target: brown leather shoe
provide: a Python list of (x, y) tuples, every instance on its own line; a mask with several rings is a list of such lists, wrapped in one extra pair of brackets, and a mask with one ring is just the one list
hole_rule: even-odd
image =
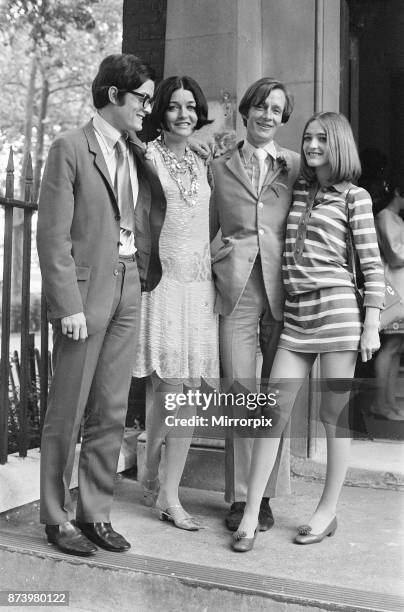
[(56, 525), (46, 524), (45, 529), (47, 537), (49, 543), (53, 544), (64, 553), (81, 556), (89, 556), (94, 554), (98, 550), (96, 546), (85, 537), (86, 536), (70, 522), (64, 522), (66, 523)]
[(76, 525), (88, 539), (98, 546), (112, 552), (123, 552), (129, 550), (131, 547), (130, 543), (120, 534), (113, 530), (111, 523), (103, 522), (87, 523), (76, 521)]

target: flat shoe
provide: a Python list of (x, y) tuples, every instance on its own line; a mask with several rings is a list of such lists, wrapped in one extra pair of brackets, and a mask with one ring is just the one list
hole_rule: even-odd
[(321, 542), (325, 537), (331, 537), (334, 535), (337, 528), (337, 519), (335, 516), (328, 526), (319, 534), (311, 534), (312, 528), (308, 525), (303, 525), (298, 527), (298, 535), (294, 538), (294, 543), (304, 545), (312, 544)]
[(231, 545), (233, 551), (238, 552), (247, 552), (253, 549), (256, 537), (258, 532), (259, 526), (257, 525), (252, 538), (246, 538), (246, 532), (235, 531)]
[(199, 530), (200, 526), (196, 520), (191, 516), (187, 514), (181, 505), (175, 505), (166, 508), (166, 509), (156, 506), (155, 510), (159, 519), (159, 520), (172, 522), (177, 528), (183, 529), (189, 531), (195, 531)]

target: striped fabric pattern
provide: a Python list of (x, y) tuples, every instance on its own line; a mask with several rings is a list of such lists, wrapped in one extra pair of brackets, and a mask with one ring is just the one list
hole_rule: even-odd
[(365, 281), (365, 294), (364, 305), (382, 308), (384, 299), (384, 275), (375, 232), (371, 198), (365, 190), (347, 183), (342, 183), (328, 188), (317, 195), (311, 212), (308, 216), (308, 187), (305, 182), (299, 181), (294, 192), (293, 204), (288, 218), (282, 270), (284, 284), (287, 295), (285, 306), (284, 327), (279, 346), (302, 352), (325, 352), (358, 349), (362, 324), (347, 258), (347, 235), (346, 200), (348, 189), (352, 200), (350, 204), (350, 222)]

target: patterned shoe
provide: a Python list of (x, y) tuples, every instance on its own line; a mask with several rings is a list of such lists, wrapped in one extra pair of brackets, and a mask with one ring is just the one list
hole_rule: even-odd
[(165, 508), (167, 509), (156, 506), (155, 509), (159, 520), (172, 522), (175, 526), (175, 527), (189, 531), (196, 531), (200, 529), (200, 525), (195, 518), (189, 515), (184, 509), (181, 505), (176, 505)]
[(246, 532), (236, 531), (233, 536), (233, 539), (231, 545), (233, 551), (238, 552), (247, 552), (253, 549), (255, 541), (258, 531), (258, 524), (251, 539), (246, 537)]
[(335, 516), (334, 518), (326, 528), (324, 531), (319, 534), (312, 534), (312, 527), (308, 525), (305, 525), (298, 527), (298, 535), (294, 538), (294, 543), (304, 545), (312, 544), (321, 542), (325, 537), (331, 537), (334, 535), (337, 528), (337, 520)]

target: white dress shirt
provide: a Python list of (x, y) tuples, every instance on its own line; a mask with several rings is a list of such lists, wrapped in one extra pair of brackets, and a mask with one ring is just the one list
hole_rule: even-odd
[[(98, 113), (93, 118), (93, 125), (96, 137), (99, 144), (107, 166), (112, 185), (114, 186), (117, 164), (115, 144), (122, 135), (120, 131), (115, 128), (109, 123)], [(122, 255), (133, 255), (136, 251), (134, 235), (131, 231), (121, 228), (119, 254)], [(130, 178), (133, 196), (133, 203), (134, 209), (136, 205), (139, 187), (135, 160), (128, 147), (126, 153), (128, 157)]]
[[(271, 163), (270, 159), (268, 159), (268, 155), (275, 161), (277, 154), (276, 146), (272, 140), (263, 147), (259, 148), (254, 147), (252, 144), (245, 140), (241, 148), (241, 158), (244, 164), (247, 173), (256, 192), (259, 193)], [(260, 160), (260, 164), (255, 162), (254, 157), (258, 162), (258, 155), (255, 155), (257, 151), (262, 150), (267, 154), (266, 159)]]

